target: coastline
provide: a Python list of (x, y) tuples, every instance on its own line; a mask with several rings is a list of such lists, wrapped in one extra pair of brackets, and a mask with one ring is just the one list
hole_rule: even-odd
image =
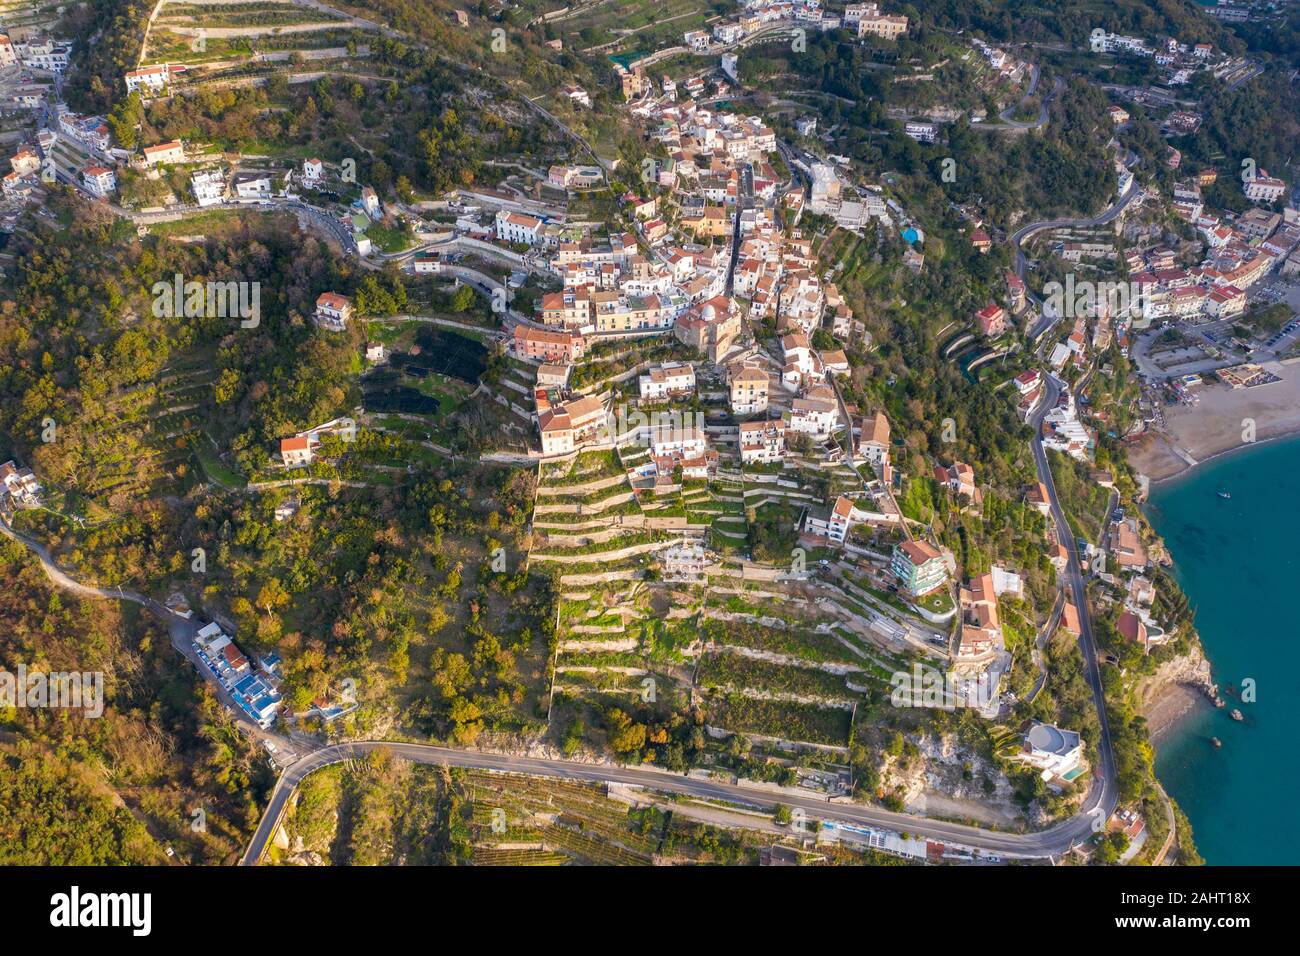
[(1199, 636), (1188, 654), (1165, 661), (1151, 676), (1143, 681), (1137, 689), (1138, 710), (1147, 720), (1148, 737), (1154, 746), (1178, 727), (1200, 712), (1214, 709), (1213, 701), (1219, 690), (1213, 680), (1210, 663), (1199, 643)]
[(1203, 689), (1191, 685), (1178, 683), (1166, 686), (1152, 699), (1143, 712), (1148, 724), (1148, 737), (1152, 746), (1158, 749), (1167, 738), (1174, 735), (1181, 726), (1189, 722), (1200, 713), (1214, 709)]
[[(1200, 402), (1192, 406), (1177, 406), (1166, 411), (1166, 429), (1143, 436), (1126, 449), (1130, 463), (1154, 485), (1187, 476), (1197, 466), (1244, 448), (1250, 448), (1300, 434), (1300, 374), (1283, 375), (1284, 366), (1269, 363), (1275, 373), (1283, 376), (1280, 381), (1257, 387), (1235, 390), (1221, 384), (1206, 385), (1199, 390)], [(1247, 419), (1254, 420), (1255, 441), (1242, 441)]]

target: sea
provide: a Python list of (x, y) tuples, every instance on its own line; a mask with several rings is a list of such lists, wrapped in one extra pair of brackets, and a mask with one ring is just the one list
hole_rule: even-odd
[[(1197, 709), (1157, 743), (1157, 777), (1190, 819), (1198, 851), (1210, 865), (1300, 865), (1300, 818), (1294, 803), (1300, 788), (1300, 550), (1300, 436), (1248, 448), (1207, 461), (1183, 476), (1154, 486), (1145, 512), (1171, 552), (1175, 575), (1196, 611), (1196, 625), (1226, 707)], [(1237, 723), (1229, 715), (1236, 707), (1245, 718)], [(1217, 750), (1210, 741), (1217, 737), (1223, 745)]]

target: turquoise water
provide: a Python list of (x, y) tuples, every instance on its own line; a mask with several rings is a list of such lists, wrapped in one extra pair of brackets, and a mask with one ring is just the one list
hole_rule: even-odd
[[(1196, 623), (1227, 708), (1201, 710), (1158, 745), (1157, 775), (1191, 820), (1198, 849), (1209, 864), (1300, 864), (1300, 823), (1294, 805), (1300, 782), (1300, 618), (1297, 600), (1300, 596), (1300, 558), (1300, 439), (1287, 439), (1228, 455), (1198, 467), (1187, 477), (1154, 489), (1146, 513), (1172, 553), (1176, 576), (1197, 611)], [(1241, 689), (1247, 679), (1255, 680), (1256, 703), (1243, 703), (1226, 691), (1231, 684)], [(1234, 722), (1227, 714), (1235, 706), (1243, 712), (1244, 722)], [(1219, 489), (1232, 493), (1230, 501), (1216, 497)], [(1219, 751), (1209, 743), (1212, 736), (1224, 742)]]

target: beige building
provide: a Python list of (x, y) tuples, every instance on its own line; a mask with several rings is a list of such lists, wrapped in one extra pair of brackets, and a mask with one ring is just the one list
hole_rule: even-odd
[(586, 396), (552, 406), (544, 391), (539, 390), (536, 395), (537, 408), (543, 455), (563, 454), (574, 450), (598, 434), (605, 421), (606, 412), (603, 403), (594, 396)]
[(759, 365), (752, 363), (736, 363), (728, 369), (731, 409), (735, 415), (749, 415), (765, 412), (769, 405), (769, 373)]

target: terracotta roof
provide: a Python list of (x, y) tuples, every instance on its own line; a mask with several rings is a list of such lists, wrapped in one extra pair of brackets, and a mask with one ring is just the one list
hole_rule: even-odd
[(899, 548), (913, 565), (920, 565), (926, 562), (940, 557), (939, 552), (927, 542), (922, 540), (909, 540), (901, 543)]

